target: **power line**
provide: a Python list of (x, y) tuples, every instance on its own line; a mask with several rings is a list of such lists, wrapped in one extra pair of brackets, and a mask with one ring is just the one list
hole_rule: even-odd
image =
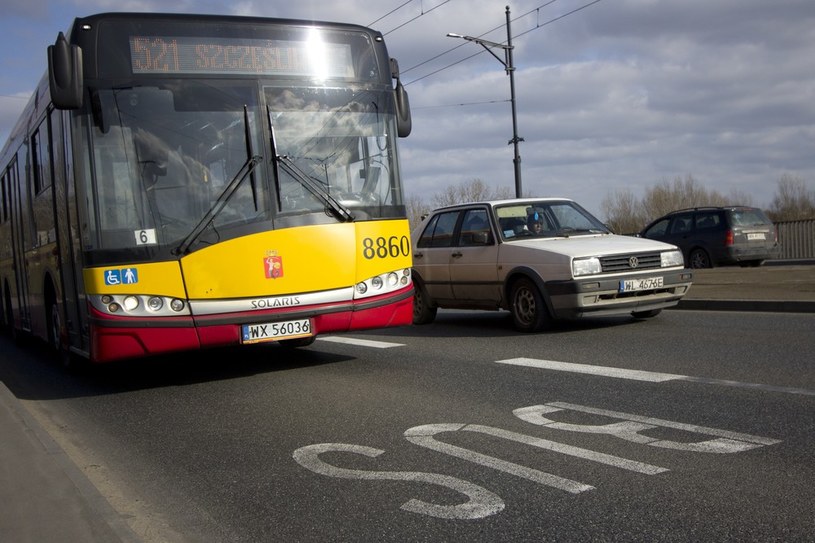
[(367, 26), (371, 27), (378, 22), (384, 19), (394, 13), (400, 9), (413, 1), (414, 0), (408, 0), (392, 10), (374, 21), (368, 24)]
[(492, 104), (505, 103), (511, 100), (503, 99), (505, 100), (493, 100), (487, 101), (473, 102), (454, 104), (443, 105), (411, 107), (411, 110), (426, 109), (442, 108), (453, 107), (470, 106), (479, 105)]
[[(553, 18), (543, 23), (538, 23), (535, 27), (514, 36), (515, 37), (522, 36), (540, 28), (555, 22), (598, 3), (603, 0), (594, 0), (583, 5), (568, 12)], [(452, 63), (411, 81), (404, 83), (405, 86), (409, 85), (446, 70), (477, 55), (483, 54), (486, 50), (481, 50), (474, 54)], [(455, 50), (464, 44), (452, 48), (428, 60), (400, 71), (403, 74), (412, 70)], [(540, 12), (541, 9), (557, 1), (558, 0), (551, 0), (513, 19), (513, 22), (529, 15), (534, 12)], [(499, 26), (485, 32), (477, 37), (482, 37), (504, 27), (504, 24)]]
[(408, 24), (429, 13), (449, 2), (451, 0), (445, 0), (437, 5), (431, 8), (426, 11), (422, 8), (422, 12), (420, 14), (413, 18), (386, 32), (383, 32), (383, 37), (397, 30), (402, 28)]
[[(401, 70), (402, 75), (403, 74), (430, 62), (455, 50), (466, 45), (466, 43), (462, 43), (429, 59), (411, 67)], [(512, 23), (530, 14), (556, 2), (558, 0), (550, 0), (544, 4), (521, 15), (512, 20)], [(505, 28), (503, 24), (486, 31), (476, 37), (481, 38), (497, 30)], [(422, 79), (443, 70), (447, 68), (447, 67), (432, 73), (422, 77)], [(451, 67), (461, 62), (459, 61), (447, 66)], [(477, 55), (472, 55), (462, 60), (467, 60)], [(476, 54), (480, 54), (486, 51), (482, 50)]]

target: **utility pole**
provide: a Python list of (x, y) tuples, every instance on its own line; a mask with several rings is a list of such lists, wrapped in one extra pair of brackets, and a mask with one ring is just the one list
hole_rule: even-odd
[[(514, 166), (515, 194), (516, 198), (521, 198), (523, 195), (521, 173), (521, 159), (519, 151), (519, 143), (525, 140), (518, 136), (514, 75), (515, 70), (512, 53), (513, 49), (510, 22), (510, 7), (506, 6), (507, 45), (455, 33), (448, 33), (447, 37), (459, 38), (479, 44), (501, 63), (504, 67), (507, 74), (510, 78), (511, 107), (513, 130), (513, 137), (508, 143), (514, 145), (514, 153), (513, 162)], [(504, 52), (504, 59), (502, 59), (492, 50), (493, 48), (502, 49)]]

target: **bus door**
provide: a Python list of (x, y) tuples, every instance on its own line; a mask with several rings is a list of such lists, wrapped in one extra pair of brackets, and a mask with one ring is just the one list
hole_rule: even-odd
[(30, 330), (30, 308), (28, 288), (28, 272), (25, 254), (27, 232), (30, 232), (30, 209), (28, 205), (28, 192), (25, 171), (20, 176), (20, 166), (26, 164), (26, 144), (18, 152), (16, 157), (12, 161), (10, 172), (11, 178), (10, 182), (11, 188), (12, 246), (16, 292), (16, 305), (18, 309), (13, 326), (23, 330)]
[(65, 329), (69, 336), (69, 345), (80, 348), (87, 348), (83, 343), (83, 332), (86, 328), (86, 315), (79, 303), (79, 293), (82, 287), (78, 283), (82, 281), (81, 264), (78, 258), (78, 242), (75, 236), (78, 232), (78, 228), (70, 153), (65, 151), (70, 148), (70, 141), (64, 128), (62, 112), (58, 110), (52, 110), (50, 114), (51, 123), (50, 128), (53, 165), (54, 209), (57, 238), (59, 277)]

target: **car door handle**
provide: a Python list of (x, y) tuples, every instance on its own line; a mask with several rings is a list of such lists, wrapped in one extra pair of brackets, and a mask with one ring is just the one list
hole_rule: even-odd
[(451, 254), (451, 256), (454, 258), (458, 258), (463, 256), (463, 253), (459, 252), (461, 251), (456, 251)]
[(413, 256), (415, 258), (421, 258), (423, 257), (423, 253), (419, 252), (420, 253), (414, 253)]

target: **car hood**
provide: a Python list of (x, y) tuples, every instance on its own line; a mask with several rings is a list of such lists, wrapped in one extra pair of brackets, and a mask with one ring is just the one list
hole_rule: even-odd
[(513, 241), (505, 243), (506, 248), (529, 249), (539, 251), (545, 251), (574, 258), (659, 251), (663, 251), (676, 248), (672, 245), (650, 239), (610, 234), (602, 234), (600, 235), (582, 235), (567, 237), (528, 239)]

